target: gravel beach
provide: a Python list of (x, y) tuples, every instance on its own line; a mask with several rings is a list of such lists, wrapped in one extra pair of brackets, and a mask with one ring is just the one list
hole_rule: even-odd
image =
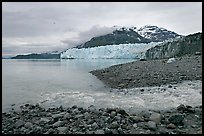
[(167, 63), (168, 59), (153, 60), (145, 61), (137, 61), (129, 63), (112, 66), (111, 67), (99, 70), (96, 70), (89, 72), (96, 76), (108, 86), (112, 88), (122, 89), (123, 88), (133, 88), (137, 87), (156, 86), (167, 84), (176, 84), (182, 82), (180, 81), (189, 80), (202, 80), (202, 56), (185, 56), (187, 57), (176, 58), (176, 61), (171, 63)]
[(79, 107), (75, 106), (68, 108), (58, 107), (45, 109), (38, 105), (25, 104), (21, 106), (21, 110), (4, 113), (2, 113), (2, 133), (5, 134), (202, 134), (202, 105), (194, 107), (187, 105), (179, 105), (177, 108), (166, 111), (142, 111), (137, 114), (128, 114), (125, 110), (118, 108), (100, 108), (98, 111), (95, 106), (91, 106), (86, 109)]

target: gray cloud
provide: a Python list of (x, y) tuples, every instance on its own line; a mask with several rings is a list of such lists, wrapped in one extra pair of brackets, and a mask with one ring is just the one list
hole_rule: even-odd
[(94, 25), (92, 28), (86, 31), (83, 31), (79, 33), (77, 37), (68, 38), (64, 40), (61, 41), (64, 43), (70, 45), (70, 47), (73, 47), (81, 44), (91, 39), (91, 38), (107, 34), (112, 32), (113, 31), (113, 27), (109, 27), (103, 26), (103, 27), (98, 25)]
[(111, 27), (115, 25), (124, 26), (133, 26), (140, 27), (147, 24), (160, 26), (173, 31), (179, 34), (185, 35), (197, 32), (202, 30), (202, 2), (126, 2), (73, 2), (7, 2), (2, 2), (2, 39), (7, 42), (3, 42), (3, 54), (8, 54), (9, 48), (13, 52), (13, 56), (19, 52), (26, 52), (28, 53), (32, 51), (40, 52), (45, 50), (45, 48), (52, 50), (65, 50), (65, 49), (82, 43), (88, 40), (94, 36), (97, 36), (105, 34), (111, 31)]

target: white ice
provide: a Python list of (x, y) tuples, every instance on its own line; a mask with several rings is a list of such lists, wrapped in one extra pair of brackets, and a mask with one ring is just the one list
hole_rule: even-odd
[(145, 43), (126, 44), (114, 45), (109, 45), (97, 47), (89, 48), (83, 48), (79, 49), (75, 48), (69, 49), (62, 53), (61, 54), (61, 58), (64, 59), (74, 58), (79, 59), (91, 59), (89, 58), (96, 59), (136, 59), (144, 58), (146, 50), (157, 45), (158, 44), (162, 42), (152, 42), (147, 44)]

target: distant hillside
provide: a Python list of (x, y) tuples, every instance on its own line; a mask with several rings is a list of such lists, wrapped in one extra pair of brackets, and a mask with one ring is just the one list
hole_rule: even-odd
[(184, 36), (178, 39), (173, 41), (165, 42), (152, 48), (148, 49), (145, 55), (146, 59), (158, 59), (165, 58), (176, 57), (180, 57), (186, 55), (193, 55), (197, 53), (195, 52), (202, 52), (202, 33), (194, 33), (196, 34), (187, 35), (189, 36)]
[(113, 33), (104, 35), (102, 36), (94, 37), (89, 41), (76, 47), (77, 48), (86, 48), (102, 46), (109, 45), (114, 45), (130, 43), (147, 43), (151, 42), (151, 41), (143, 37), (136, 32), (132, 30), (128, 31), (124, 30), (117, 30), (113, 31)]
[(115, 45), (131, 43), (143, 43), (158, 42), (162, 42), (166, 40), (172, 39), (178, 36), (180, 36), (174, 32), (168, 30), (160, 27), (155, 26), (145, 25), (145, 26), (138, 29), (137, 28), (137, 27), (114, 27), (115, 30), (113, 32), (102, 36), (94, 37), (90, 40), (86, 42), (75, 47), (76, 48), (88, 48), (102, 46), (111, 45)]
[(32, 53), (34, 54), (22, 55), (18, 55), (14, 57), (10, 58), (13, 59), (60, 59), (60, 54), (52, 54), (46, 53), (38, 54)]

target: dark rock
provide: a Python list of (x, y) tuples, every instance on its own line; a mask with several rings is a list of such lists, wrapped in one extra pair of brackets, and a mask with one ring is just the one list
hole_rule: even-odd
[(148, 61), (145, 59), (140, 59), (140, 61)]
[(169, 120), (168, 118), (169, 122), (170, 122), (178, 126), (179, 125), (183, 125), (183, 121), (184, 117), (182, 114), (177, 114), (170, 116)]
[(105, 128), (104, 131), (105, 134), (112, 134), (112, 132), (109, 128)]
[(139, 90), (142, 92), (144, 92), (144, 89)]
[(116, 112), (122, 115), (127, 116), (129, 114), (127, 113), (126, 112), (126, 111), (120, 108), (116, 108)]
[(78, 106), (74, 105), (73, 104), (72, 109), (76, 109), (77, 107)]
[(195, 55), (201, 55), (201, 52), (195, 52)]
[(111, 123), (111, 128), (116, 129), (119, 127), (119, 124), (115, 121)]
[(124, 134), (123, 129), (120, 127), (117, 129), (119, 134)]

